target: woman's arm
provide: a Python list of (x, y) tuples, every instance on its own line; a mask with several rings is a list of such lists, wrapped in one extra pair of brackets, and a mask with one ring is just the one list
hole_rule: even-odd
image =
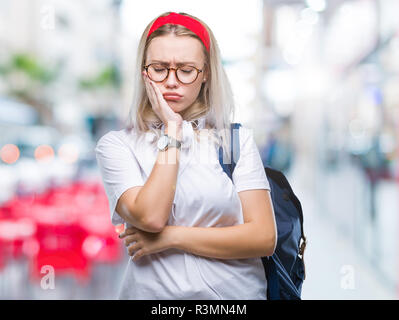
[(138, 260), (141, 256), (165, 250), (169, 248), (177, 248), (198, 255), (206, 257), (222, 259), (233, 259), (248, 258), (272, 255), (275, 249), (277, 236), (274, 212), (269, 191), (263, 189), (242, 191), (238, 193), (242, 204), (244, 219), (244, 224), (224, 227), (201, 227), (167, 226), (158, 234), (149, 234), (136, 229), (131, 231), (126, 230), (121, 237), (130, 236), (125, 239), (125, 245), (129, 247), (128, 250), (130, 255), (134, 254), (134, 260)]
[[(123, 219), (131, 224), (147, 231), (156, 233), (161, 231), (168, 221), (173, 202), (175, 195), (180, 158), (180, 149), (172, 147), (164, 151), (158, 151), (157, 159), (147, 180), (143, 187), (132, 188), (128, 190), (119, 198), (116, 209), (118, 213)], [(180, 114), (174, 112), (163, 97), (161, 92), (157, 85), (149, 79), (143, 70), (143, 78), (152, 109), (164, 123), (165, 127), (164, 133), (180, 141), (182, 140), (182, 118)]]
[[(142, 230), (149, 232), (160, 232), (166, 224), (169, 217), (175, 195), (175, 189), (180, 159), (180, 150), (176, 148), (172, 147), (164, 151), (158, 151), (157, 159), (151, 172), (147, 180), (143, 186), (131, 188), (127, 190), (122, 194), (117, 203), (116, 210), (123, 219), (132, 225)], [(165, 126), (165, 134), (168, 134), (176, 139), (181, 140), (182, 136), (182, 130), (181, 126), (176, 127), (176, 130), (169, 130), (169, 126)]]
[(224, 227), (197, 227), (169, 226), (175, 230), (171, 232), (173, 238), (171, 247), (183, 250), (197, 255), (214, 258), (225, 259), (234, 259), (247, 258), (272, 255), (275, 249), (276, 243), (276, 227), (273, 208), (271, 202), (270, 194), (268, 190), (260, 189), (243, 191), (239, 193), (243, 209), (244, 219), (244, 224)]

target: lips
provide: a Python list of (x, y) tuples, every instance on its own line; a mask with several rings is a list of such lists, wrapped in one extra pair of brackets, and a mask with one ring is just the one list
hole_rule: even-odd
[(162, 94), (165, 96), (176, 96), (181, 97), (181, 95), (175, 92), (166, 92)]
[(163, 93), (163, 97), (166, 99), (164, 100), (177, 100), (181, 99), (182, 96), (178, 94), (166, 93), (164, 95)]

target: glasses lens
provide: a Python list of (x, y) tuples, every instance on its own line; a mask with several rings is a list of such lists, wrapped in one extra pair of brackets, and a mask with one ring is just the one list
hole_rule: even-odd
[(168, 72), (166, 67), (161, 65), (153, 64), (154, 65), (150, 65), (148, 69), (148, 74), (150, 78), (154, 81), (163, 81), (166, 77)]
[[(196, 80), (197, 76), (197, 72), (195, 68), (190, 66), (182, 66), (184, 67), (179, 67), (177, 70), (177, 76), (178, 78), (182, 83), (189, 84)], [(153, 64), (148, 67), (148, 74), (150, 78), (154, 81), (163, 81), (166, 77), (168, 73), (167, 68), (164, 66), (160, 64)]]
[(190, 66), (184, 66), (177, 69), (177, 76), (182, 83), (191, 83), (195, 80), (197, 76), (197, 72), (196, 69)]

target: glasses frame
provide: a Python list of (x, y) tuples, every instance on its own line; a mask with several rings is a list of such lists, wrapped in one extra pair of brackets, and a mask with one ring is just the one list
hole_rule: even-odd
[[(152, 63), (145, 66), (143, 66), (143, 68), (146, 72), (148, 77), (153, 81), (159, 83), (160, 83), (168, 79), (170, 70), (174, 70), (176, 78), (180, 83), (185, 84), (191, 84), (195, 82), (197, 80), (200, 73), (203, 72), (203, 69), (199, 69), (195, 67), (190, 65), (186, 65), (175, 68), (164, 66), (167, 70), (167, 74), (164, 80), (158, 81), (152, 79), (149, 74), (148, 69), (151, 65), (157, 64), (161, 64), (159, 63)], [(186, 67), (189, 66), (193, 68), (197, 71), (197, 74), (195, 78), (192, 82), (188, 83), (183, 82), (178, 78), (177, 74), (177, 70), (180, 68)]]

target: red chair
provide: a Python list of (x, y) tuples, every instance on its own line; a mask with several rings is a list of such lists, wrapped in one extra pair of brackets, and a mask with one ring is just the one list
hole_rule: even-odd
[(82, 228), (86, 230), (89, 236), (85, 240), (83, 246), (83, 250), (87, 257), (94, 263), (117, 263), (122, 259), (123, 249), (123, 244), (118, 236), (118, 232), (110, 221), (108, 210), (108, 201), (101, 183), (97, 182), (84, 183), (80, 182), (75, 183), (72, 189), (75, 195), (75, 203), (79, 212), (79, 222)]
[(48, 225), (40, 224), (38, 227), (37, 238), (39, 249), (37, 255), (32, 257), (30, 268), (32, 280), (42, 277), (42, 268), (45, 266), (51, 266), (57, 275), (74, 275), (82, 284), (87, 283), (90, 277), (90, 264), (88, 259), (83, 253), (82, 248), (83, 240), (87, 237), (87, 233), (83, 229), (76, 225)]
[(90, 276), (90, 262), (83, 253), (82, 248), (83, 241), (87, 236), (87, 232), (77, 223), (75, 214), (69, 214), (68, 207), (47, 206), (38, 204), (33, 207), (30, 214), (37, 221), (37, 230), (36, 237), (39, 247), (37, 255), (33, 256), (30, 262), (30, 267), (31, 277), (33, 280), (42, 276), (41, 271), (43, 266), (48, 265), (52, 266), (57, 274), (69, 274), (75, 276), (82, 283), (87, 283)]
[(89, 236), (85, 240), (83, 247), (84, 252), (89, 259), (95, 263), (116, 263), (122, 259), (122, 250), (123, 244), (119, 238), (114, 226), (110, 223), (108, 212), (108, 207), (98, 205), (97, 207), (90, 210), (91, 214), (82, 215), (79, 221), (80, 225), (85, 229)]
[(26, 218), (21, 218), (17, 219), (0, 219), (0, 237), (1, 249), (3, 258), (3, 262), (5, 265), (5, 260), (10, 259), (17, 259), (23, 256), (23, 247), (25, 242), (31, 239), (35, 236), (36, 232), (36, 223), (32, 219)]
[(0, 271), (1, 273), (4, 268), (6, 264), (6, 253), (4, 251), (5, 245), (0, 239)]
[[(73, 275), (83, 284), (87, 284), (91, 274), (91, 267), (93, 263), (117, 263), (122, 258), (123, 250), (123, 243), (117, 236), (121, 231), (119, 227), (115, 228), (110, 222), (108, 210), (108, 202), (101, 182), (97, 181), (87, 182), (79, 181), (70, 185), (53, 187), (42, 194), (34, 194), (15, 197), (3, 204), (0, 212), (2, 219), (7, 218), (8, 223), (14, 223), (12, 228), (5, 232), (5, 237), (0, 237), (0, 268), (7, 260), (7, 256), (16, 259), (24, 256), (29, 260), (30, 280), (35, 281), (43, 277), (42, 268), (47, 265), (52, 266), (57, 275)], [(5, 239), (8, 235), (9, 239)]]

